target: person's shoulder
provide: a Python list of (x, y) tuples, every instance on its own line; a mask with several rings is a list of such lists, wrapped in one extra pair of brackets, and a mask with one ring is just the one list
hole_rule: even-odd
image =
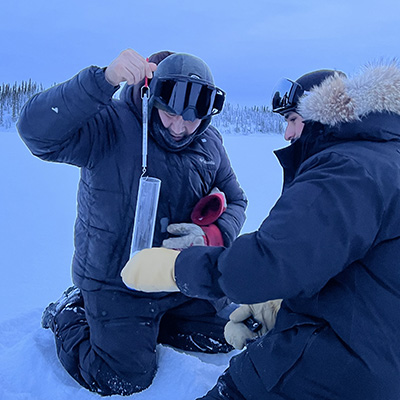
[(210, 124), (204, 132), (202, 136), (207, 138), (215, 142), (222, 144), (223, 142), (223, 138), (221, 134), (218, 130), (217, 128)]

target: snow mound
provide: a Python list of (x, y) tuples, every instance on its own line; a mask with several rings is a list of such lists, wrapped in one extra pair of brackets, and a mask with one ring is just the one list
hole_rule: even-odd
[[(99, 395), (92, 393), (81, 387), (67, 374), (57, 359), (53, 335), (49, 330), (45, 330), (40, 327), (41, 309), (35, 309), (3, 322), (0, 326), (0, 399), (5, 400), (41, 400), (100, 399)], [(137, 400), (164, 399), (185, 400), (198, 398), (205, 394), (215, 384), (218, 377), (226, 368), (230, 359), (235, 352), (228, 354), (212, 355), (206, 354), (184, 353), (162, 345), (157, 345), (159, 369), (152, 385), (146, 390), (128, 397)], [(116, 395), (109, 398), (123, 398)]]

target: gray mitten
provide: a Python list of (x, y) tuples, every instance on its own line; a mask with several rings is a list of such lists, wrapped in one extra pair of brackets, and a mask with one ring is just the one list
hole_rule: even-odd
[(190, 223), (181, 223), (179, 224), (172, 224), (167, 227), (167, 231), (171, 234), (177, 237), (172, 237), (163, 241), (162, 246), (163, 247), (171, 249), (184, 249), (193, 246), (206, 246), (206, 237), (204, 232), (202, 228), (196, 224)]

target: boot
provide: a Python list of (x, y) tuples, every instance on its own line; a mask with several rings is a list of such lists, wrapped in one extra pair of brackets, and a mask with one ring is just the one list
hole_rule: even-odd
[(42, 315), (41, 324), (44, 329), (52, 328), (55, 316), (59, 314), (66, 307), (75, 305), (78, 306), (83, 306), (83, 299), (80, 290), (77, 286), (72, 286), (65, 290), (59, 299), (49, 304), (44, 311)]

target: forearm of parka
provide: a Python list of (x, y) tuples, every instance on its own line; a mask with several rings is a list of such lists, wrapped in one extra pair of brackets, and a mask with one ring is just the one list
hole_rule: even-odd
[(246, 215), (245, 213), (248, 203), (246, 195), (239, 183), (231, 165), (229, 158), (224, 148), (221, 148), (221, 164), (216, 178), (215, 186), (224, 193), (226, 197), (227, 207), (225, 211), (218, 219), (216, 223), (222, 234), (225, 247), (229, 247), (239, 234), (243, 226), (246, 219)]
[[(76, 164), (79, 162), (72, 155), (70, 160), (65, 154), (59, 155), (64, 150), (70, 148), (71, 151), (77, 151), (82, 153), (85, 149), (88, 153), (91, 147), (90, 126), (88, 122), (96, 116), (110, 104), (112, 96), (116, 89), (105, 80), (103, 69), (96, 67), (91, 67), (83, 70), (73, 78), (36, 95), (27, 102), (22, 111), (17, 125), (20, 135), (33, 154), (45, 160), (65, 162)], [(76, 139), (76, 135), (86, 135), (89, 137)], [(107, 119), (106, 113), (102, 117), (103, 121)]]
[(220, 230), (222, 234), (223, 239), (225, 247), (229, 247), (239, 234), (244, 224), (246, 217), (245, 212), (247, 205), (247, 200), (243, 197), (244, 198), (235, 201), (235, 203), (228, 204), (227, 208), (221, 216), (216, 222), (216, 224)]

